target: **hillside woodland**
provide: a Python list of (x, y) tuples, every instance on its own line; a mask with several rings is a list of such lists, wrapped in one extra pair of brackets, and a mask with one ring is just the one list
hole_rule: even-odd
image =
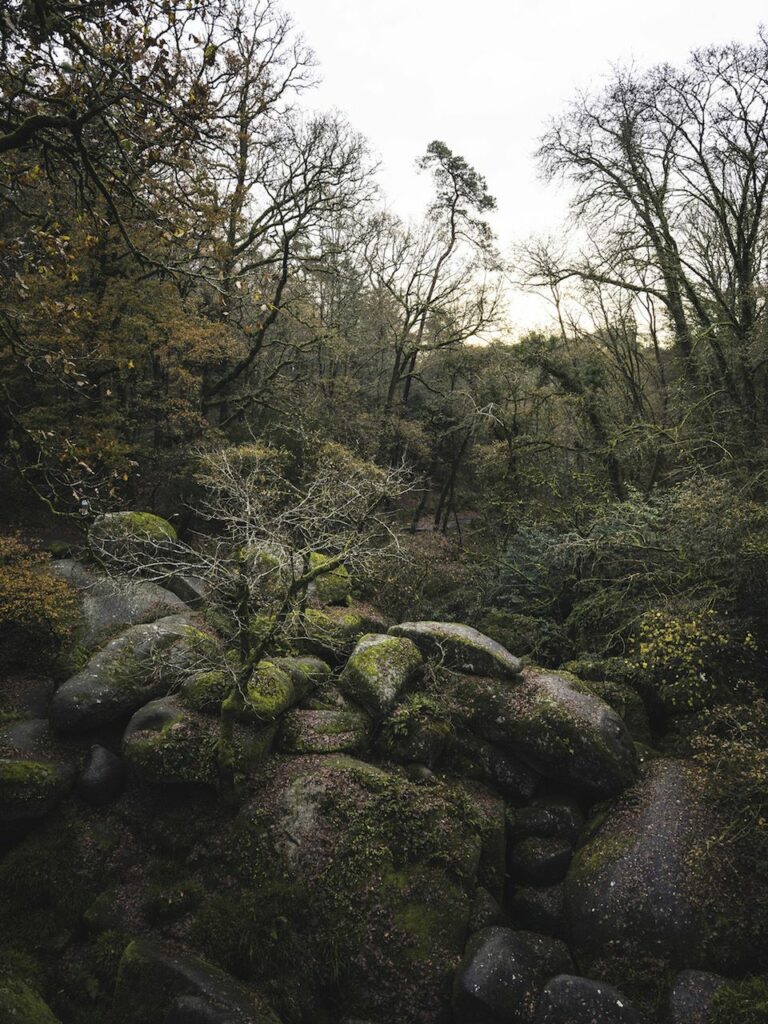
[[(503, 252), (492, 230), (496, 202), (481, 170), (440, 140), (413, 156), (431, 196), (422, 218), (407, 222), (385, 205), (369, 143), (339, 114), (314, 108), (317, 60), (275, 0), (5, 0), (0, 26), (0, 1024), (766, 1024), (768, 1004), (768, 39), (695, 51), (681, 66), (619, 69), (541, 126), (539, 171), (572, 197), (564, 233)], [(520, 334), (510, 326), (506, 301), (515, 288), (534, 289), (551, 301), (550, 329)]]

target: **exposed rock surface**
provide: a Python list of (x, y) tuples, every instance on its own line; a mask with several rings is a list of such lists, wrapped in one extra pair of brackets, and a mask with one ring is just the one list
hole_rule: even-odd
[(382, 634), (366, 634), (358, 642), (339, 678), (339, 688), (351, 700), (363, 707), (374, 717), (382, 717), (392, 710), (402, 690), (420, 669), (423, 659), (416, 645), (410, 639)]
[(80, 643), (87, 649), (91, 649), (100, 639), (112, 637), (120, 628), (150, 622), (166, 616), (189, 612), (189, 607), (181, 598), (155, 583), (144, 581), (138, 582), (101, 575), (76, 560), (68, 559), (50, 563), (50, 570), (71, 584), (78, 591), (84, 623)]
[(535, 1019), (535, 1024), (601, 1024), (644, 1024), (644, 1019), (623, 994), (608, 984), (570, 975), (559, 975), (548, 982), (542, 993)]
[(477, 675), (485, 675), (495, 678), (514, 678), (521, 671), (521, 661), (501, 645), (472, 627), (456, 623), (424, 621), (402, 623), (391, 627), (389, 633), (394, 636), (405, 637), (413, 641), (425, 656), (438, 658), (448, 668)]
[(637, 758), (632, 740), (620, 717), (600, 699), (576, 690), (568, 677), (537, 669), (525, 668), (519, 682), (475, 677), (455, 677), (450, 686), (450, 694), (459, 716), (471, 730), (515, 756), (521, 757), (540, 774), (591, 799), (602, 799), (618, 794), (637, 776)]
[(93, 656), (84, 668), (65, 682), (56, 692), (50, 705), (50, 722), (55, 731), (63, 733), (81, 733), (115, 721), (129, 714), (153, 698), (167, 692), (170, 681), (161, 663), (161, 656), (184, 636), (187, 620), (182, 616), (175, 615), (160, 619), (156, 622), (131, 627)]
[(722, 976), (701, 971), (688, 970), (680, 973), (675, 979), (669, 995), (668, 1015), (670, 1024), (707, 1024), (709, 1013), (715, 994), (727, 981)]
[[(565, 885), (566, 916), (574, 948), (587, 955), (631, 957), (640, 953), (687, 967), (722, 963), (729, 955), (729, 948), (742, 948), (742, 955), (749, 953), (748, 918), (742, 914), (738, 892), (728, 890), (726, 866), (705, 859), (705, 852), (718, 826), (706, 793), (706, 779), (685, 761), (655, 760), (646, 765), (640, 780), (609, 813), (592, 825), (593, 835), (576, 854)], [(727, 944), (715, 938), (706, 922), (731, 913), (734, 932)]]
[(456, 1024), (524, 1024), (533, 1020), (539, 995), (548, 978), (571, 969), (572, 962), (566, 946), (561, 942), (532, 933), (499, 927), (491, 927), (480, 931), (471, 937), (455, 980), (453, 995), (453, 1011)]
[(126, 949), (120, 962), (115, 993), (115, 1005), (120, 1008), (121, 1020), (125, 1024), (154, 1024), (165, 1019), (170, 1011), (178, 1012), (178, 999), (185, 997), (194, 997), (198, 1010), (202, 1007), (220, 1010), (228, 1024), (279, 1024), (278, 1019), (262, 999), (214, 966), (197, 957), (178, 954), (153, 941), (143, 939), (132, 942)]
[(541, 885), (549, 885), (562, 881), (565, 877), (573, 855), (572, 847), (567, 841), (553, 837), (530, 837), (519, 841), (509, 849), (507, 861), (510, 874), (514, 879), (524, 882)]
[(96, 744), (91, 747), (85, 767), (77, 782), (77, 793), (86, 802), (94, 806), (103, 806), (117, 797), (123, 788), (125, 780), (125, 768), (122, 759), (103, 746)]

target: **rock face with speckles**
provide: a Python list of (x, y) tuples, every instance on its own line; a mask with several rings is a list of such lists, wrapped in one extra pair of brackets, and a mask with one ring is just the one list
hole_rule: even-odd
[(560, 975), (549, 981), (542, 993), (535, 1019), (535, 1024), (645, 1024), (644, 1018), (631, 1005), (622, 993), (606, 983), (568, 975)]
[(676, 978), (672, 986), (669, 997), (668, 1014), (670, 1024), (707, 1024), (710, 1007), (718, 990), (728, 981), (724, 978), (711, 973), (693, 970), (688, 970), (680, 973)]
[(453, 995), (453, 1011), (456, 1024), (525, 1024), (532, 1021), (540, 993), (549, 977), (570, 970), (573, 966), (568, 950), (562, 942), (531, 933), (502, 927), (489, 927), (477, 932), (469, 941), (455, 981)]
[(592, 824), (592, 837), (577, 851), (565, 883), (565, 915), (573, 949), (583, 958), (650, 956), (686, 967), (707, 965), (718, 969), (732, 956), (747, 956), (750, 950), (748, 912), (739, 889), (725, 864), (717, 862), (717, 845), (710, 843), (720, 828), (707, 793), (706, 778), (688, 762), (660, 759), (647, 764), (639, 781), (603, 817)]
[(450, 698), (456, 710), (456, 717), (471, 731), (494, 744), (510, 755), (521, 759), (542, 776), (557, 782), (559, 786), (594, 800), (615, 796), (634, 780), (637, 774), (637, 756), (628, 730), (617, 714), (600, 699), (577, 690), (568, 676), (527, 667), (516, 682), (485, 677), (454, 677), (449, 686)]
[(521, 661), (500, 644), (470, 626), (454, 623), (423, 621), (398, 624), (390, 628), (389, 635), (408, 638), (420, 649), (425, 656), (436, 657), (448, 668), (477, 675), (485, 675), (495, 678), (514, 678), (521, 671)]
[(131, 627), (92, 657), (84, 668), (65, 682), (54, 694), (49, 713), (52, 728), (58, 733), (82, 733), (116, 721), (136, 710), (148, 701), (167, 693), (172, 681), (161, 669), (161, 657), (183, 637), (188, 624), (185, 616), (175, 615), (163, 618), (153, 623)]
[(156, 620), (161, 617), (188, 612), (190, 608), (180, 597), (155, 583), (111, 578), (99, 574), (76, 560), (69, 559), (51, 562), (50, 571), (69, 582), (78, 592), (84, 625), (80, 641), (86, 648), (91, 649), (103, 637), (113, 635), (119, 629)]

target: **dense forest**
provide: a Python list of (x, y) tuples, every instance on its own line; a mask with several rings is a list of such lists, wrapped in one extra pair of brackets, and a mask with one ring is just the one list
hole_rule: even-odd
[[(318, 60), (275, 0), (6, 0), (0, 7), (0, 885), (0, 1024), (386, 1024), (757, 1024), (768, 1021), (768, 171), (768, 37), (694, 51), (681, 66), (618, 68), (542, 126), (537, 158), (542, 176), (570, 194), (570, 218), (558, 239), (533, 239), (509, 253), (495, 236), (493, 183), (448, 141), (426, 141), (413, 166), (431, 188), (421, 219), (404, 220), (388, 207), (370, 145), (341, 114), (314, 108)], [(524, 333), (509, 321), (510, 295), (523, 288), (550, 301), (550, 328)]]

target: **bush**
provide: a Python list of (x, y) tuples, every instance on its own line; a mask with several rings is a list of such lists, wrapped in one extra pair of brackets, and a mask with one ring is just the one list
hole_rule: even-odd
[(46, 667), (54, 660), (74, 634), (79, 621), (79, 607), (74, 591), (64, 580), (45, 572), (45, 561), (47, 556), (23, 543), (18, 537), (0, 537), (0, 653), (0, 664), (4, 669), (23, 666)]
[[(756, 965), (762, 962), (768, 950), (768, 818), (765, 811), (765, 802), (768, 791), (768, 700), (754, 695), (749, 702), (716, 707), (700, 715), (697, 732), (689, 739), (695, 761), (708, 772), (716, 804), (713, 808), (723, 819), (725, 827), (718, 839), (719, 848), (718, 863), (727, 864), (736, 875), (744, 895), (744, 908), (734, 908), (734, 913), (748, 912), (751, 928), (750, 958)], [(758, 1017), (721, 1016), (717, 1020), (750, 1021)]]
[(660, 609), (649, 613), (640, 620), (636, 637), (638, 665), (664, 710), (671, 714), (695, 712), (732, 699), (735, 686), (742, 680), (753, 675), (757, 665), (757, 645), (751, 633), (732, 625), (709, 608), (677, 613)]

